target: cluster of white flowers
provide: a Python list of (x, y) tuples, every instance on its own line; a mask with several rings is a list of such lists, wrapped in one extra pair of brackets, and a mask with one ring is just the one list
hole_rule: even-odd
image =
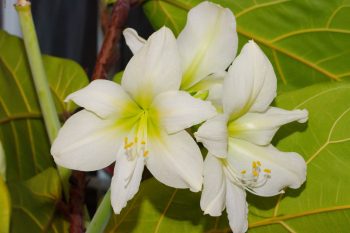
[[(134, 29), (125, 29), (124, 34), (127, 43), (134, 54), (124, 72), (121, 85), (105, 80), (94, 81), (86, 87), (68, 96), (66, 100), (73, 101), (84, 109), (71, 117), (63, 126), (51, 149), (52, 154), (57, 164), (72, 169), (87, 171), (97, 170), (105, 167), (116, 161), (111, 187), (111, 202), (115, 213), (119, 213), (138, 190), (145, 165), (156, 179), (169, 186), (176, 188), (187, 188), (195, 192), (203, 190), (200, 205), (205, 214), (219, 216), (226, 207), (231, 228), (235, 232), (245, 232), (247, 228), (247, 204), (245, 198), (245, 190), (260, 196), (271, 196), (281, 193), (285, 187), (298, 188), (306, 180), (306, 164), (302, 157), (296, 153), (281, 152), (271, 145), (271, 139), (281, 125), (294, 121), (305, 122), (308, 116), (307, 110), (297, 110), (289, 111), (269, 106), (276, 95), (276, 77), (271, 64), (258, 45), (251, 41), (244, 45), (240, 54), (235, 59), (238, 41), (234, 15), (230, 10), (209, 2), (203, 2), (189, 12), (186, 26), (176, 39), (170, 30), (164, 27), (152, 34), (147, 41), (139, 37)], [(205, 162), (195, 139), (206, 147), (208, 151)], [(203, 123), (193, 137), (185, 129)]]

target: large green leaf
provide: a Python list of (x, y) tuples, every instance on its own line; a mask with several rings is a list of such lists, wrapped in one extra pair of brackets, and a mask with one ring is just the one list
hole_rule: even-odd
[[(276, 102), (277, 106), (287, 109), (308, 109), (310, 115), (308, 124), (293, 123), (282, 127), (275, 139), (279, 149), (286, 151), (295, 151), (304, 156), (308, 166), (307, 183), (297, 190), (288, 189), (285, 195), (268, 198), (259, 197), (248, 195), (250, 213), (249, 214), (250, 232), (301, 232), (305, 233), (314, 232), (348, 232), (349, 228), (350, 208), (350, 153), (350, 101), (350, 83), (327, 84), (312, 86), (301, 90), (290, 92), (277, 98)], [(225, 214), (218, 218), (211, 218), (203, 215), (199, 207), (200, 194), (193, 194), (188, 191), (172, 189), (161, 184), (153, 179), (143, 182), (138, 194), (119, 215), (115, 215), (109, 224), (107, 232), (164, 232), (171, 233), (184, 232), (188, 233), (213, 232), (230, 232)]]
[[(52, 159), (49, 152), (49, 142), (46, 134), (33, 84), (22, 41), (15, 37), (11, 36), (4, 31), (0, 31), (0, 94), (0, 140), (2, 141), (7, 158), (7, 178), (8, 182), (25, 180), (53, 165)], [(67, 112), (71, 111), (73, 106), (65, 104), (62, 100), (70, 93), (81, 88), (89, 82), (81, 67), (72, 61), (47, 56), (43, 56), (44, 64), (51, 89), (59, 112)]]
[[(32, 232), (45, 232), (49, 231), (58, 232), (54, 229), (66, 229), (67, 225), (62, 218), (54, 219), (55, 205), (60, 195), (60, 189), (58, 179), (52, 172), (46, 177), (37, 178), (46, 169), (54, 166), (53, 160), (50, 154), (50, 145), (44, 125), (26, 57), (23, 42), (19, 39), (0, 30), (0, 136), (6, 155), (6, 177), (9, 188), (10, 194), (14, 199), (11, 232), (27, 232), (31, 229), (37, 229)], [(73, 110), (75, 106), (66, 104), (62, 101), (68, 94), (87, 85), (88, 81), (86, 75), (80, 66), (72, 61), (47, 56), (43, 56), (46, 72), (58, 111), (61, 115), (65, 115)], [(39, 181), (35, 187), (34, 181), (28, 181), (32, 186), (26, 185), (27, 189), (19, 184), (37, 175), (33, 180)], [(31, 190), (36, 191), (30, 195)], [(53, 187), (47, 187), (50, 183)], [(50, 191), (50, 196), (46, 195)], [(43, 208), (38, 207), (43, 204)]]
[(61, 196), (61, 186), (59, 177), (57, 171), (53, 168), (49, 168), (43, 172), (24, 182), (17, 182), (9, 185), (10, 191), (11, 189), (12, 213), (11, 232), (17, 233), (24, 232), (46, 232), (50, 231), (55, 232), (51, 224), (54, 220), (55, 207)]
[[(237, 29), (241, 46), (249, 39), (256, 41), (265, 51), (274, 65), (279, 81), (280, 87), (279, 91), (301, 87), (328, 80), (337, 80), (350, 77), (350, 67), (348, 62), (350, 54), (350, 12), (350, 0), (312, 0), (308, 1), (302, 0), (212, 0), (232, 10), (237, 18)], [(181, 31), (186, 21), (187, 11), (203, 0), (148, 0), (144, 5), (145, 13), (156, 29), (166, 24), (177, 34)]]

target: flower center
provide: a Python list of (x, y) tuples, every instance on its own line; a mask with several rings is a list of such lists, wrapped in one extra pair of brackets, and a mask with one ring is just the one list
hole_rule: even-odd
[(148, 113), (147, 111), (143, 111), (140, 115), (140, 119), (135, 129), (136, 129), (133, 138), (131, 138), (125, 137), (124, 142), (124, 147), (127, 157), (128, 161), (132, 161), (135, 159), (139, 156), (147, 157), (149, 153), (147, 149), (147, 142), (148, 120)]
[(226, 160), (222, 160), (224, 165), (224, 169), (225, 173), (232, 183), (252, 193), (257, 194), (253, 189), (261, 187), (266, 184), (271, 177), (271, 170), (266, 168), (262, 169), (262, 165), (260, 161), (253, 161), (251, 167), (250, 172), (247, 172), (247, 170), (243, 170), (239, 172)]

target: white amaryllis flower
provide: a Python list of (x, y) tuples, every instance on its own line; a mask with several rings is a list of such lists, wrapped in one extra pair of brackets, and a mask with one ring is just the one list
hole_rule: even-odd
[(299, 154), (292, 152), (281, 152), (270, 144), (272, 138), (281, 125), (294, 121), (305, 122), (309, 113), (305, 110), (297, 110), (289, 111), (269, 106), (276, 94), (276, 77), (271, 64), (268, 59), (254, 42), (250, 41), (244, 47), (229, 69), (228, 74), (224, 81), (223, 106), (223, 113), (203, 124), (195, 134), (197, 141), (201, 141), (209, 151), (204, 163), (204, 188), (201, 199), (201, 207), (204, 212), (213, 216), (220, 216), (222, 211), (226, 207), (231, 228), (234, 233), (246, 232), (247, 228), (247, 215), (248, 211), (245, 190), (260, 196), (272, 196), (281, 193), (285, 187), (299, 188), (306, 178), (306, 163)]
[[(203, 95), (215, 103), (219, 102), (221, 99), (223, 77), (227, 68), (232, 62), (236, 54), (237, 50), (238, 39), (236, 31), (236, 23), (235, 18), (230, 9), (224, 8), (219, 5), (205, 1), (190, 10), (188, 14), (186, 25), (177, 38), (177, 43), (179, 48), (181, 59), (181, 63), (183, 74), (181, 85), (181, 89), (193, 94)], [(146, 41), (139, 36), (135, 30), (129, 28), (123, 31), (127, 44), (134, 53), (140, 49)]]
[(164, 27), (152, 35), (142, 48), (132, 58), (125, 69), (121, 85), (105, 80), (94, 81), (86, 87), (68, 96), (66, 100), (71, 100), (86, 109), (73, 115), (62, 127), (57, 138), (52, 145), (51, 152), (57, 164), (72, 169), (87, 171), (97, 170), (105, 167), (116, 161), (111, 187), (111, 199), (114, 210), (118, 214), (138, 190), (144, 166), (145, 164), (155, 178), (169, 186), (177, 188), (189, 188), (193, 191), (201, 191), (203, 162), (199, 148), (193, 139), (184, 129), (215, 116), (215, 108), (208, 102), (194, 98), (187, 93), (179, 90), (181, 79), (181, 68), (176, 39), (170, 30)]

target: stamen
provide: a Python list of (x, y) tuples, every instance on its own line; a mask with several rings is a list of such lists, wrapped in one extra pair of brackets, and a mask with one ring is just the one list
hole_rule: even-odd
[(252, 166), (254, 169), (257, 168), (257, 164), (254, 160), (252, 163)]
[(256, 194), (256, 193), (254, 189), (262, 186), (266, 184), (267, 183), (269, 178), (271, 178), (271, 170), (267, 168), (263, 169), (264, 175), (260, 175), (261, 169), (261, 165), (262, 165), (260, 161), (253, 161), (252, 164), (251, 173), (247, 175), (247, 170), (243, 170), (239, 173), (227, 160), (222, 160), (225, 170), (225, 174), (229, 177), (230, 181), (242, 188), (252, 193)]
[(128, 138), (126, 137), (124, 141), (124, 147), (126, 155), (128, 160), (131, 161), (138, 157), (139, 156), (143, 156), (145, 159), (148, 155), (149, 153), (150, 152), (146, 150), (146, 141), (144, 140), (140, 141), (138, 137), (136, 137), (130, 142)]
[(271, 170), (269, 169), (264, 169), (263, 171), (266, 173), (270, 174), (271, 172)]
[(131, 148), (134, 144), (135, 143), (131, 142), (130, 143), (125, 145), (124, 148), (126, 149)]

